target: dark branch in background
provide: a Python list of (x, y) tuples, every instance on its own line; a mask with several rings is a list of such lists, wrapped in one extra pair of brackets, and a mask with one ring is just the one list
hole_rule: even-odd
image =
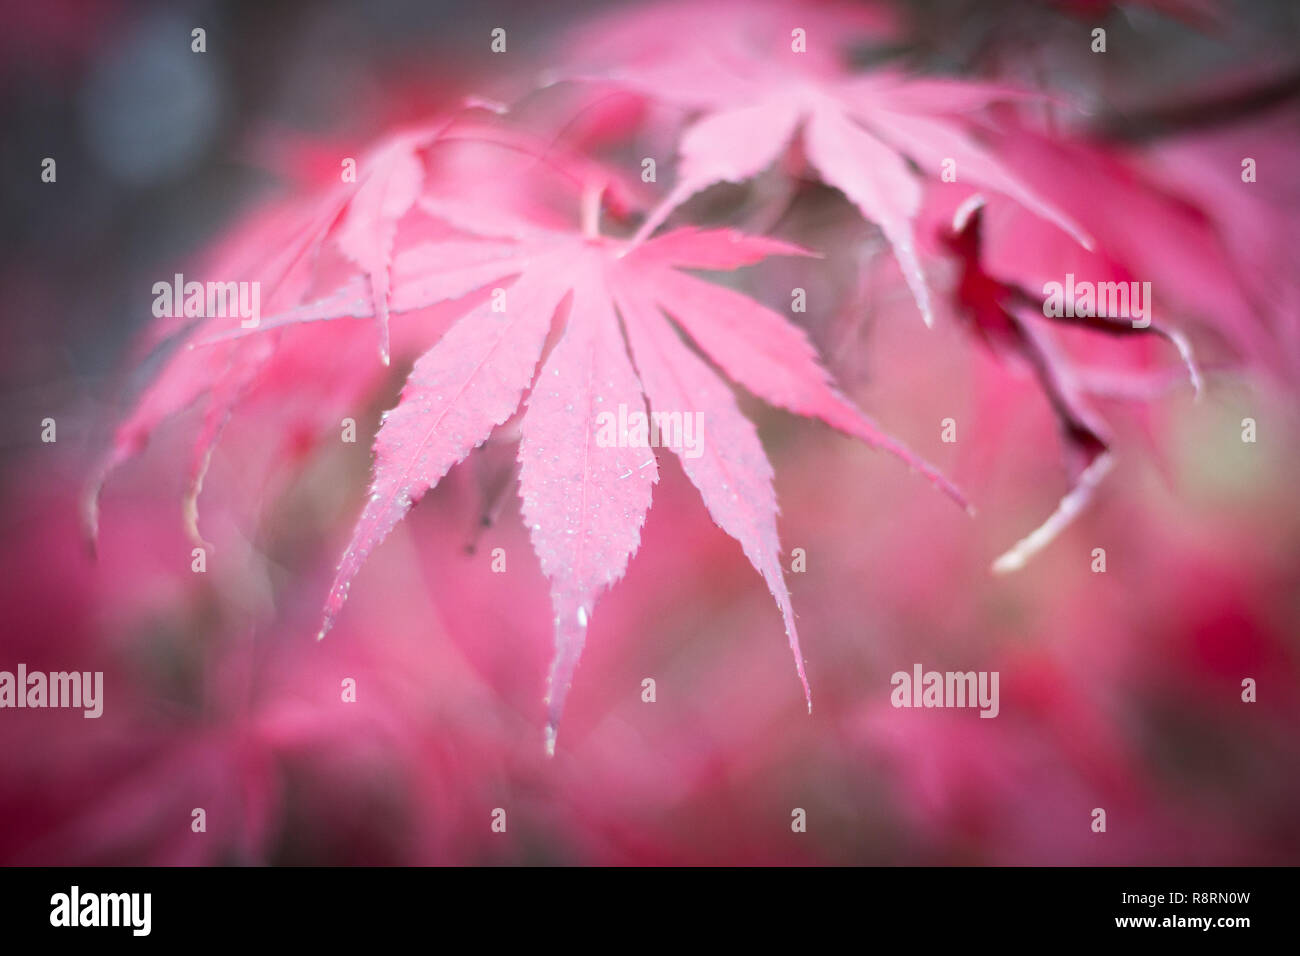
[(1191, 131), (1230, 125), (1272, 110), (1290, 101), (1300, 102), (1300, 66), (1282, 75), (1255, 86), (1219, 93), (1200, 101), (1154, 106), (1135, 112), (1112, 114), (1103, 118), (1097, 129), (1098, 135), (1106, 139), (1128, 142), (1142, 142)]

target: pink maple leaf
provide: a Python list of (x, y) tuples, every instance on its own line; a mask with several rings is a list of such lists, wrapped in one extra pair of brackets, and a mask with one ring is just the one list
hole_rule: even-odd
[[(384, 365), (391, 359), (388, 326), (388, 277), (397, 223), (411, 208), (423, 184), (422, 154), (451, 124), (447, 119), (384, 137), (360, 162), (357, 182), (341, 182), (320, 199), (308, 203), (277, 205), (251, 217), (211, 254), (202, 268), (203, 277), (258, 283), (263, 309), (287, 308), (301, 299), (320, 277), (322, 248), (333, 238), (341, 255), (363, 271), (379, 327), (379, 350)], [(192, 350), (192, 344), (229, 326), (229, 315), (199, 317), (178, 330), (176, 319), (164, 318), (151, 329), (145, 345), (172, 349), (159, 374), (147, 384), (127, 418), (118, 425), (112, 444), (96, 466), (83, 500), (83, 520), (93, 546), (98, 527), (98, 497), (103, 484), (116, 468), (140, 451), (161, 422), (202, 400), (204, 412), (192, 455), (183, 515), (189, 538), (200, 545), (197, 502), (212, 454), (233, 411), (264, 374), (276, 351), (271, 340), (244, 341), (227, 350)], [(364, 387), (376, 378), (375, 372), (353, 365)]]
[[(603, 67), (575, 66), (579, 75), (634, 90), (650, 98), (678, 105), (699, 115), (679, 136), (677, 183), (641, 226), (635, 239), (648, 237), (684, 201), (712, 184), (747, 181), (775, 163), (797, 140), (808, 163), (828, 185), (839, 188), (865, 219), (878, 225), (892, 248), (926, 324), (933, 324), (930, 298), (912, 226), (921, 206), (923, 179), (912, 168), (937, 176), (947, 165), (963, 183), (1009, 197), (1089, 246), (1092, 242), (1074, 220), (1027, 185), (973, 134), (970, 114), (999, 101), (1024, 98), (1027, 94), (1008, 86), (945, 79), (911, 78), (891, 72), (849, 74), (841, 64), (845, 34), (862, 33), (862, 23), (816, 18), (821, 30), (802, 28), (815, 13), (784, 4), (761, 3), (761, 29), (724, 32), (715, 46), (714, 9), (695, 14), (672, 2), (628, 14), (634, 24), (674, 15), (673, 32), (696, 38), (649, 54), (601, 44)], [(750, 5), (724, 6), (744, 21)], [(613, 36), (621, 36), (618, 13), (613, 18)]]
[[(329, 591), (321, 637), (329, 630), (362, 563), (420, 497), (524, 404), (519, 455), (523, 515), (551, 589), (555, 621), (555, 654), (549, 675), (547, 746), (553, 752), (557, 727), (598, 593), (621, 577), (637, 546), (658, 470), (654, 449), (642, 438), (614, 444), (598, 441), (602, 412), (653, 413), (699, 415), (709, 434), (697, 447), (670, 441), (716, 522), (739, 542), (780, 606), (800, 679), (811, 702), (789, 596), (780, 567), (772, 473), (752, 425), (740, 414), (730, 390), (669, 325), (669, 315), (730, 378), (770, 403), (826, 422), (904, 460), (964, 506), (964, 498), (945, 478), (880, 429), (836, 389), (803, 331), (752, 299), (679, 270), (733, 269), (775, 254), (806, 254), (796, 246), (725, 230), (682, 229), (641, 244), (596, 235), (593, 204), (583, 232), (539, 227), (502, 209), (426, 195), (417, 202), (420, 210), (460, 231), (458, 235), (416, 243), (395, 256), (390, 308), (396, 315), (497, 285), (491, 298), (468, 311), (414, 365), (398, 406), (386, 414), (375, 441), (375, 473), (370, 495)], [(332, 294), (267, 320), (256, 330), (232, 329), (218, 339), (239, 339), (292, 325), (371, 315), (374, 305), (354, 277)], [(551, 327), (558, 314), (567, 316), (557, 341)]]
[(347, 202), (335, 227), (339, 249), (363, 271), (366, 276), (378, 323), (380, 357), (386, 365), (391, 360), (388, 328), (390, 269), (398, 222), (411, 208), (422, 191), (424, 168), (420, 152), (436, 139), (441, 127), (431, 129), (397, 135), (384, 143), (363, 160), (364, 176)]

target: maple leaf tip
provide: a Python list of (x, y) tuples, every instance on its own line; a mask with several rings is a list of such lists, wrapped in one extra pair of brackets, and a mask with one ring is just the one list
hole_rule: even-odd
[(1022, 569), (1025, 564), (1025, 556), (1013, 550), (1002, 555), (993, 562), (991, 566), (992, 573), (999, 576), (1009, 574)]
[(825, 253), (794, 243), (789, 243), (781, 242), (785, 248), (773, 253), (779, 255), (787, 255), (824, 260), (828, 257)]
[(199, 493), (199, 487), (193, 486), (182, 499), (182, 524), (186, 537), (193, 546), (210, 551), (214, 550), (211, 544), (204, 539), (198, 527), (199, 514), (197, 501)]
[(1165, 335), (1176, 349), (1186, 368), (1190, 384), (1193, 390), (1193, 400), (1199, 402), (1203, 394), (1204, 382), (1190, 343), (1182, 333), (1176, 330), (1169, 330)]
[(84, 543), (90, 557), (94, 560), (98, 558), (99, 504), (100, 484), (93, 484), (84, 491), (81, 502), (81, 525)]

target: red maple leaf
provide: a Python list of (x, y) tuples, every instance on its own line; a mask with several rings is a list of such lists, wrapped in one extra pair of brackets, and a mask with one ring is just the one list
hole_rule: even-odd
[(1160, 336), (1176, 347), (1197, 396), (1202, 390), (1201, 376), (1183, 335), (1155, 319), (1140, 327), (1124, 316), (1107, 314), (1104, 306), (1092, 314), (1045, 318), (1042, 295), (991, 275), (982, 253), (984, 198), (976, 193), (957, 209), (946, 243), (959, 258), (961, 270), (956, 289), (957, 305), (972, 331), (997, 353), (1021, 359), (1030, 367), (1052, 409), (1062, 433), (1069, 487), (1052, 515), (992, 563), (994, 572), (1004, 573), (1020, 569), (1035, 554), (1053, 540), (1083, 510), (1112, 465), (1109, 430), (1089, 401), (1089, 389), (1067, 356), (1063, 354), (1044, 328), (1047, 324), (1069, 325), (1112, 336)]

